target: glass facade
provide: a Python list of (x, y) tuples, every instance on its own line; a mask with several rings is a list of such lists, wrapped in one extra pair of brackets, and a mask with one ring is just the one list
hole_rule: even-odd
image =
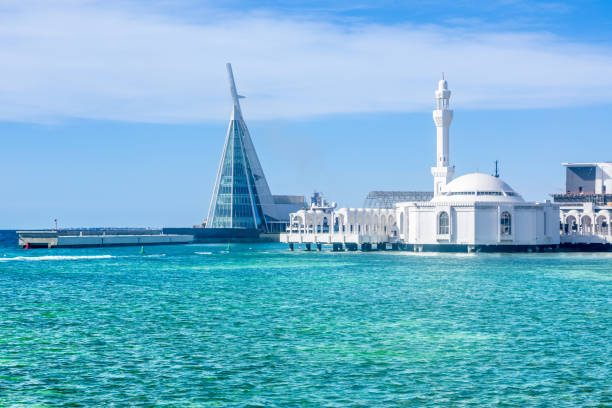
[(254, 177), (245, 148), (244, 138), (248, 137), (246, 126), (242, 120), (231, 120), (223, 159), (221, 164), (216, 195), (213, 199), (213, 209), (209, 227), (218, 228), (265, 228), (265, 223), (259, 197), (256, 190)]

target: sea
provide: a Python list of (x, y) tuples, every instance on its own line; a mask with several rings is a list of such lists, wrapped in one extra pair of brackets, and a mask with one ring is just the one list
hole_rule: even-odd
[(143, 255), (139, 247), (25, 250), (17, 247), (14, 232), (0, 232), (0, 406), (5, 407), (141, 407), (612, 407), (612, 253), (450, 254), (396, 252), (290, 252), (283, 244), (213, 244), (146, 247)]

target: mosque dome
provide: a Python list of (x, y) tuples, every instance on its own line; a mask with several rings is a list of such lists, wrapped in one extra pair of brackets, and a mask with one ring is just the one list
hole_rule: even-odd
[(432, 202), (510, 202), (524, 202), (523, 198), (506, 183), (496, 177), (482, 173), (471, 173), (457, 178), (448, 183), (442, 190), (441, 194), (435, 197)]
[(440, 80), (438, 84), (438, 90), (447, 90), (448, 88), (448, 84), (447, 82), (444, 78)]

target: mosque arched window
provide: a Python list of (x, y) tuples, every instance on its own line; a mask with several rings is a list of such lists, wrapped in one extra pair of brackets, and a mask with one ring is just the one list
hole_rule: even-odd
[(504, 211), (501, 215), (500, 221), (501, 227), (501, 234), (504, 235), (511, 235), (512, 233), (511, 219), (511, 215), (508, 211)]
[(449, 216), (447, 212), (443, 211), (438, 216), (438, 234), (443, 235), (449, 234)]

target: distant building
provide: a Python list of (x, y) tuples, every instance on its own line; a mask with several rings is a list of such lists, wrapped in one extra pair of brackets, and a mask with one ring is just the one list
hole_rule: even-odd
[(560, 205), (561, 215), (561, 243), (571, 245), (589, 244), (594, 248), (604, 245), (608, 247), (612, 244), (612, 229), (609, 225), (612, 221), (612, 162), (596, 162), (592, 163), (563, 163), (566, 169), (566, 194), (552, 194), (554, 201)]
[(227, 68), (233, 104), (227, 135), (213, 192), (208, 216), (205, 226), (209, 228), (228, 228), (253, 229), (265, 232), (279, 232), (285, 229), (289, 219), (289, 213), (304, 207), (304, 196), (273, 196), (271, 192), (242, 114), (239, 99), (244, 97), (237, 93), (231, 66), (228, 62)]

